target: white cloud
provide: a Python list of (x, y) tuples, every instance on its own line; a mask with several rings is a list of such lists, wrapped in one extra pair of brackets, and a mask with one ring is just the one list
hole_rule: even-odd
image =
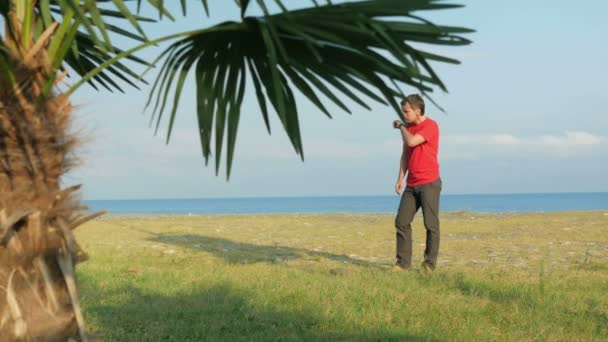
[(608, 137), (596, 136), (590, 133), (586, 132), (566, 132), (566, 143), (574, 145), (597, 145), (608, 142)]
[[(170, 143), (167, 147), (162, 136), (154, 137), (151, 129), (142, 128), (135, 130), (114, 130), (110, 132), (97, 132), (95, 138), (82, 154), (84, 163), (78, 173), (85, 177), (113, 177), (135, 173), (162, 175), (168, 176), (175, 173), (176, 168), (192, 168), (200, 171), (203, 166), (198, 137), (195, 129), (175, 129)], [(528, 159), (543, 160), (570, 159), (594, 157), (608, 157), (608, 137), (580, 131), (568, 131), (561, 134), (549, 134), (525, 137), (501, 133), (477, 135), (446, 135), (441, 137), (440, 148), (440, 160), (515, 160)], [(304, 142), (305, 156), (307, 160), (352, 161), (378, 159), (399, 158), (402, 142), (394, 138), (389, 140), (373, 142), (337, 141), (325, 140)], [(287, 138), (283, 135), (268, 136), (264, 134), (255, 136), (240, 135), (237, 142), (235, 159), (242, 163), (247, 163), (251, 161), (299, 160)], [(225, 146), (222, 160), (225, 161)], [(215, 160), (211, 159), (211, 168)]]
[(500, 145), (516, 145), (521, 143), (521, 140), (511, 135), (505, 134), (499, 134), (491, 137), (492, 143)]
[[(599, 136), (588, 132), (568, 131), (561, 134), (549, 134), (525, 137), (502, 133), (477, 135), (446, 135), (441, 137), (440, 146), (440, 159), (445, 160), (517, 159), (551, 160), (596, 157), (608, 157), (608, 136)], [(398, 158), (402, 144), (401, 139), (392, 139), (387, 141), (377, 142), (371, 142), (366, 144), (351, 142), (313, 142), (305, 145), (307, 157), (343, 159), (361, 159), (394, 157)], [(275, 146), (269, 150), (260, 152), (259, 157), (276, 158), (290, 158), (294, 156), (290, 149), (279, 149)]]
[[(548, 134), (533, 136), (519, 136), (504, 133), (473, 135), (446, 135), (441, 137), (440, 146), (440, 158), (444, 160), (515, 159), (552, 159), (550, 160), (608, 156), (608, 136), (599, 136), (588, 132), (574, 131), (567, 131), (561, 134)], [(394, 157), (398, 158), (401, 149), (402, 143), (398, 138), (384, 141), (363, 143), (359, 142), (331, 141), (316, 141), (304, 142), (306, 158), (344, 160), (349, 160)], [(284, 139), (278, 138), (286, 141), (282, 144), (277, 144), (275, 140), (261, 141), (257, 144), (244, 144), (238, 147), (241, 151), (240, 155), (245, 159), (253, 158), (276, 159), (286, 159), (297, 158), (290, 144)], [(272, 139), (278, 139), (274, 135)]]
[(154, 129), (140, 128), (142, 129), (114, 129), (110, 131), (97, 131), (94, 138), (84, 146), (80, 154), (82, 161), (82, 167), (76, 171), (86, 177), (115, 177), (119, 175), (126, 175), (132, 173), (169, 175), (174, 173), (174, 168), (179, 166), (184, 160), (200, 160), (200, 145), (194, 132), (183, 132), (179, 130), (174, 130), (170, 144), (166, 146), (164, 132), (159, 132), (158, 136), (154, 136)]
[(588, 132), (572, 131), (567, 131), (562, 134), (548, 134), (536, 136), (520, 137), (508, 134), (462, 135), (447, 135), (442, 138), (440, 152), (442, 159), (482, 159), (486, 158), (495, 159), (499, 158), (532, 159), (568, 159), (586, 157), (605, 156), (608, 145), (608, 137), (596, 135)]

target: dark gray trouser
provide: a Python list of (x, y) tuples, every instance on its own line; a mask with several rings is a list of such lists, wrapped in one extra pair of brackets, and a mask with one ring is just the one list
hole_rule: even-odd
[(395, 222), (396, 229), (397, 263), (401, 266), (406, 268), (411, 266), (412, 251), (412, 237), (411, 224), (418, 209), (422, 206), (424, 224), (426, 229), (426, 246), (424, 254), (425, 261), (433, 268), (435, 267), (438, 255), (440, 239), (439, 201), (442, 184), (441, 177), (433, 182), (413, 187), (407, 186), (402, 196)]

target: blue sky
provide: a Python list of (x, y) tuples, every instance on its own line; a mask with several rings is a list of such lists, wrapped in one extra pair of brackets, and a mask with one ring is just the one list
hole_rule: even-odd
[[(436, 23), (465, 26), (478, 30), (470, 36), (475, 44), (465, 47), (431, 49), (461, 60), (461, 65), (434, 65), (449, 89), (449, 94), (438, 93), (433, 96), (448, 112), (443, 114), (430, 104), (426, 115), (438, 121), (441, 131), (440, 162), (445, 194), (559, 192), (585, 192), (608, 191), (608, 130), (606, 86), (608, 46), (604, 44), (608, 23), (603, 17), (608, 10), (608, 2), (599, 0), (573, 1), (503, 1), (471, 0), (464, 9), (418, 13)], [(139, 91), (128, 89), (126, 94), (99, 92), (83, 87), (72, 99), (77, 106), (75, 126), (89, 141), (81, 151), (82, 165), (63, 179), (65, 184), (83, 183), (84, 199), (173, 198), (282, 196), (393, 195), (401, 147), (398, 132), (390, 128), (396, 114), (390, 108), (375, 105), (368, 111), (351, 103), (352, 116), (333, 106), (334, 119), (330, 120), (299, 95), (299, 107), (306, 160), (302, 162), (293, 151), (277, 120), (272, 120), (273, 134), (267, 135), (251, 86), (244, 101), (232, 177), (227, 183), (223, 166), (217, 178), (213, 167), (204, 167), (196, 131), (194, 83), (190, 80), (183, 95), (175, 129), (168, 147), (164, 142), (164, 130), (155, 137), (148, 127), (149, 113), (141, 114), (150, 88)], [(150, 28), (152, 37), (238, 18), (238, 11), (231, 1), (216, 1), (216, 8), (211, 1), (212, 19), (193, 16)], [(193, 13), (200, 9), (200, 1), (190, 1)], [(156, 51), (148, 51), (140, 55), (151, 58)], [(302, 6), (309, 1), (287, 2)]]

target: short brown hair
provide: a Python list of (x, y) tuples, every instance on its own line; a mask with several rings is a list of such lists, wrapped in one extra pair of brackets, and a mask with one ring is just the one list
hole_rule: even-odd
[(401, 101), (401, 105), (402, 107), (407, 103), (409, 103), (411, 107), (415, 109), (419, 109), (422, 115), (426, 114), (425, 113), (425, 104), (423, 99), (420, 95), (416, 94), (413, 94), (406, 97)]

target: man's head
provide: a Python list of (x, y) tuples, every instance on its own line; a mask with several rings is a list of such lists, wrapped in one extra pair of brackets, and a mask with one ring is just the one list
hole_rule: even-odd
[(425, 111), (425, 106), (424, 101), (421, 96), (417, 94), (412, 94), (414, 95), (409, 95), (401, 101), (401, 105), (405, 120), (407, 124), (416, 124), (422, 121)]

